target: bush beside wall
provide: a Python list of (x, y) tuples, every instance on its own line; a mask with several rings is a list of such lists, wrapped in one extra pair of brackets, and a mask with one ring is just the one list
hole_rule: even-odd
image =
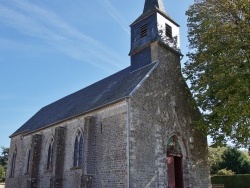
[(245, 174), (243, 175), (233, 175), (225, 176), (227, 175), (222, 176), (218, 175), (212, 176), (211, 179), (212, 184), (224, 184), (225, 188), (250, 188), (250, 174)]

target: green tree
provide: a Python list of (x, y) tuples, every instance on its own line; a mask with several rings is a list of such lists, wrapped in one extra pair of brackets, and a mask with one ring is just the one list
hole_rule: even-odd
[(7, 168), (8, 157), (9, 153), (9, 148), (1, 147), (2, 151), (0, 157), (0, 182), (5, 181), (5, 177)]
[(4, 167), (0, 165), (0, 182), (3, 182), (5, 179), (5, 171)]
[(4, 167), (5, 171), (7, 169), (7, 165), (9, 152), (9, 148), (1, 147), (2, 151), (0, 158), (0, 165)]
[(215, 147), (209, 147), (208, 150), (208, 158), (210, 169), (210, 174), (215, 174), (220, 170), (220, 166), (219, 165), (222, 161), (222, 155), (227, 148), (228, 147), (219, 147), (213, 148)]
[(189, 46), (191, 50), (187, 55), (189, 59), (185, 64), (183, 71), (184, 75), (190, 82), (192, 92), (197, 103), (203, 114), (204, 120), (200, 125), (201, 128), (206, 129), (213, 139), (215, 143), (226, 143), (227, 140), (230, 140), (237, 145), (246, 146), (250, 141), (250, 0), (203, 0), (193, 4), (186, 13), (188, 17), (188, 34)]
[(237, 174), (245, 174), (250, 173), (249, 168), (249, 162), (247, 158), (244, 153), (240, 151), (236, 148), (230, 147), (228, 147), (221, 156), (222, 160), (219, 164), (219, 168), (222, 169), (224, 169), (231, 170)]
[(246, 150), (244, 151), (243, 152), (243, 153), (245, 157), (248, 162), (248, 171), (247, 169), (249, 175), (250, 173), (250, 155), (249, 155), (247, 150)]

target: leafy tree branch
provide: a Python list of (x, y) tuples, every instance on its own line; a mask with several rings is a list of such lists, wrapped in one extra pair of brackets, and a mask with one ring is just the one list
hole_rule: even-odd
[(187, 80), (189, 80), (191, 85), (191, 90), (196, 101), (203, 114), (204, 121), (199, 125), (206, 129), (213, 139), (215, 143), (226, 143), (229, 139), (237, 145), (246, 147), (250, 142), (250, 0), (205, 0), (193, 4), (186, 13), (188, 17), (188, 36), (190, 51), (187, 55), (189, 59), (185, 64), (183, 72)]

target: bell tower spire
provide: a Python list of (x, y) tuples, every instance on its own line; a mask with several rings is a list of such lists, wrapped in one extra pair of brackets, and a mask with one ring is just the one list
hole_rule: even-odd
[(131, 48), (129, 54), (131, 58), (131, 64), (132, 70), (136, 70), (153, 62), (158, 60), (158, 56), (156, 48), (159, 45), (164, 46), (167, 50), (177, 54), (177, 55), (181, 56), (179, 48), (180, 44), (179, 39), (179, 25), (172, 19), (168, 16), (166, 12), (163, 4), (163, 0), (145, 0), (144, 9), (142, 14), (130, 25), (131, 29)]
[(155, 9), (157, 9), (163, 12), (165, 12), (165, 10), (162, 0), (145, 0), (144, 9), (143, 13), (145, 13), (149, 11), (151, 11)]

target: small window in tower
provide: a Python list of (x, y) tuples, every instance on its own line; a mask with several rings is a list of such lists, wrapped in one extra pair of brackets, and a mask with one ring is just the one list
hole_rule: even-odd
[(139, 34), (141, 34), (141, 38), (145, 37), (146, 35), (147, 37), (147, 25), (145, 24), (141, 26), (140, 29), (141, 33)]
[(166, 25), (166, 36), (170, 38), (172, 38), (172, 27), (167, 24)]

